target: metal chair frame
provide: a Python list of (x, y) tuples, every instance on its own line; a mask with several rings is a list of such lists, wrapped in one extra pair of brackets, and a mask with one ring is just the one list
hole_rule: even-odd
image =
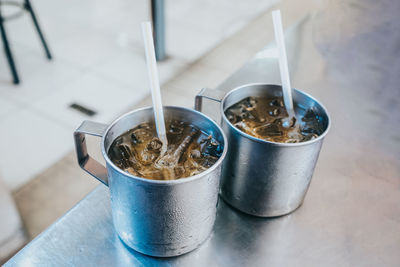
[[(52, 58), (52, 56), (45, 39), (38, 22), (35, 13), (29, 0), (25, 0), (21, 3), (12, 1), (0, 1), (0, 32), (3, 43), (4, 50), (7, 58), (10, 69), (13, 79), (13, 84), (19, 84), (20, 82), (19, 76), (16, 68), (14, 59), (9, 43), (4, 25), (4, 22), (7, 20), (13, 19), (18, 17), (24, 13), (26, 10), (30, 15), (41, 42), (45, 51), (46, 56), (50, 61)], [(11, 5), (16, 6), (21, 8), (20, 12), (18, 12), (7, 17), (2, 17), (1, 6), (4, 5)]]

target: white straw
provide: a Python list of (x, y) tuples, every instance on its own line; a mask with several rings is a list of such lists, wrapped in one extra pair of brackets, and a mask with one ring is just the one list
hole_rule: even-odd
[(159, 138), (163, 143), (161, 155), (165, 153), (167, 147), (168, 141), (167, 141), (163, 109), (160, 88), (157, 66), (154, 48), (154, 43), (153, 38), (152, 27), (150, 22), (142, 22), (142, 31), (144, 39), (144, 44), (147, 62), (148, 74), (152, 96), (153, 110), (154, 114), (157, 133)]
[(290, 119), (296, 116), (295, 115), (293, 107), (292, 90), (291, 88), (289, 74), (287, 58), (282, 23), (281, 14), (280, 10), (274, 10), (272, 13), (273, 22), (276, 42), (278, 50), (279, 58), (279, 63), (281, 79), (283, 95), (284, 103)]

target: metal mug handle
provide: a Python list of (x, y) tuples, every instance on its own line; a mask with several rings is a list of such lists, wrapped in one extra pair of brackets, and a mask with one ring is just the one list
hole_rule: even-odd
[(214, 101), (219, 102), (221, 102), (226, 93), (226, 92), (220, 90), (207, 88), (203, 88), (195, 97), (195, 110), (200, 111), (202, 111), (202, 107), (203, 99), (204, 98)]
[(77, 155), (78, 162), (81, 168), (104, 184), (104, 185), (108, 186), (108, 178), (107, 169), (101, 164), (97, 161), (92, 158), (87, 152), (87, 148), (86, 144), (85, 135), (87, 134), (99, 137), (102, 137), (108, 125), (100, 123), (89, 121), (84, 121), (74, 133), (75, 146)]

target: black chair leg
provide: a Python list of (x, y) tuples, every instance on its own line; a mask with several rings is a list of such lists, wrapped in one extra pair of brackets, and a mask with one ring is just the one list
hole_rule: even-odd
[(41, 30), (39, 24), (37, 20), (31, 4), (29, 0), (25, 0), (25, 9), (29, 12), (31, 16), (35, 27), (37, 31), (43, 46), (47, 57), (48, 59), (52, 59), (52, 56), (46, 42)]
[(0, 12), (0, 27), (1, 35), (5, 52), (9, 65), (13, 78), (13, 83), (15, 84), (19, 84), (20, 81), (19, 78), (14, 61), (10, 48), (9, 43), (7, 38), (6, 33), (4, 26), (4, 20)]

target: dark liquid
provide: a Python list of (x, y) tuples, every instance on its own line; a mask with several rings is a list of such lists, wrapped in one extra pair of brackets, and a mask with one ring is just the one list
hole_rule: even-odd
[(113, 163), (123, 170), (137, 176), (150, 179), (159, 180), (170, 180), (193, 176), (204, 171), (210, 167), (218, 160), (222, 153), (223, 148), (211, 135), (207, 135), (199, 129), (188, 123), (177, 121), (167, 121), (166, 125), (168, 144), (167, 152), (163, 155), (161, 153), (162, 142), (158, 139), (154, 124), (143, 123), (132, 129), (126, 132), (114, 140), (108, 152), (109, 157)]
[(314, 139), (323, 133), (324, 129), (321, 119), (313, 108), (306, 110), (303, 115), (296, 114), (296, 118), (291, 121), (291, 126), (286, 128), (282, 126), (282, 119), (286, 119), (288, 115), (284, 106), (282, 97), (276, 97), (272, 98), (264, 97), (248, 97), (233, 105), (226, 110), (225, 114), (230, 122), (237, 128), (246, 133), (255, 137), (269, 141), (284, 143), (295, 143), (307, 141)]

